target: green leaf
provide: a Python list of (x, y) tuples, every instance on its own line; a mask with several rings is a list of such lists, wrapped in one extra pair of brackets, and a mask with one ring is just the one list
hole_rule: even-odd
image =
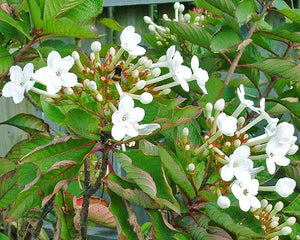
[(278, 11), (283, 14), (285, 16), (299, 25), (300, 25), (300, 16), (299, 9), (282, 9)]
[(98, 23), (114, 30), (118, 31), (122, 31), (123, 29), (114, 19), (108, 18), (101, 18), (98, 22)]
[(161, 163), (159, 157), (146, 155), (140, 151), (134, 151), (136, 152), (117, 153), (117, 158), (123, 168), (126, 172), (128, 178), (132, 180), (147, 194), (154, 200), (164, 206), (174, 211), (179, 212), (179, 205), (173, 196), (171, 188), (166, 180), (164, 171), (161, 167)]
[(139, 186), (131, 182), (125, 178), (123, 176), (122, 178), (117, 175), (113, 174), (109, 174), (106, 183), (109, 189), (121, 197), (133, 203), (143, 207), (146, 208), (154, 209), (158, 209), (163, 208), (163, 206), (151, 198), (139, 188)]
[(292, 161), (291, 164), (285, 167), (284, 168), (286, 175), (291, 178), (295, 180), (296, 182), (296, 186), (299, 186), (296, 188), (300, 189), (300, 161), (298, 160), (296, 160), (300, 158), (300, 156), (298, 155), (294, 155), (292, 159), (290, 155), (290, 157)]
[(37, 3), (36, 0), (28, 0), (26, 1), (28, 6), (31, 18), (34, 25), (34, 28), (37, 30), (41, 30), (44, 25), (44, 21), (42, 19), (42, 10), (40, 4)]
[(215, 6), (207, 2), (209, 1), (206, 0), (196, 0), (195, 2), (196, 6), (201, 7), (204, 9), (205, 9), (214, 13), (219, 16), (221, 16), (223, 13), (223, 11), (218, 9), (219, 8), (213, 7)]
[(20, 21), (18, 21), (14, 20), (11, 16), (6, 13), (1, 9), (0, 10), (0, 20), (5, 22), (9, 24), (10, 25), (15, 28), (28, 38), (30, 40), (32, 40), (32, 37), (31, 37), (28, 29), (24, 22)]
[(89, 140), (83, 139), (70, 139), (68, 136), (63, 138), (57, 139), (47, 144), (36, 149), (22, 158), (19, 163), (32, 163), (38, 167), (41, 172), (48, 171), (54, 164), (64, 160), (69, 160), (77, 162), (78, 164), (82, 164), (84, 156), (92, 149), (94, 143)]
[(85, 138), (91, 139), (94, 140), (100, 140), (99, 131), (100, 133), (99, 129), (100, 119), (84, 110), (80, 109), (71, 109), (67, 114), (65, 120), (66, 125), (73, 131), (77, 134)]
[(4, 234), (0, 232), (0, 236), (1, 240), (9, 240), (8, 236), (7, 236)]
[(159, 146), (159, 150), (161, 161), (168, 174), (174, 183), (175, 183), (190, 197), (194, 197), (195, 195), (195, 191), (185, 172), (182, 168), (180, 163), (179, 163), (178, 159), (174, 160), (175, 156), (171, 156), (169, 152), (161, 146)]
[[(77, 234), (74, 224), (75, 211), (73, 205), (73, 195), (65, 193), (63, 193), (60, 191), (56, 194), (55, 201), (55, 207), (57, 215), (57, 226), (59, 226), (56, 231), (59, 231), (60, 234), (57, 235), (59, 235), (61, 239), (75, 239)], [(67, 211), (64, 209), (68, 209)]]
[(164, 21), (164, 25), (169, 28), (171, 32), (177, 34), (179, 37), (192, 43), (208, 49), (210, 48), (210, 44), (211, 36), (208, 31), (204, 30), (206, 29), (196, 24), (182, 23), (168, 21)]
[(44, 20), (45, 20), (52, 17), (58, 18), (61, 14), (65, 13), (78, 5), (84, 2), (84, 0), (45, 0), (44, 15)]
[[(125, 205), (122, 199), (118, 195), (113, 192), (109, 190), (108, 192), (110, 197), (111, 202), (110, 205), (109, 209), (114, 216), (118, 219), (118, 235), (120, 239), (138, 240), (138, 236), (137, 235), (128, 221), (130, 216), (129, 215)], [(122, 211), (119, 210), (122, 209)]]
[(63, 17), (59, 19), (50, 18), (46, 20), (45, 21), (44, 29), (43, 33), (48, 34), (52, 34), (56, 36), (74, 37), (89, 38), (95, 38), (99, 37), (98, 33), (96, 29), (90, 25), (81, 25), (72, 20), (65, 17)]
[(212, 220), (227, 230), (240, 236), (251, 238), (264, 238), (264, 231), (261, 227), (261, 223), (256, 219), (254, 217), (252, 213), (246, 212), (241, 211), (239, 207), (230, 207), (229, 209), (223, 210), (214, 204), (210, 203), (205, 206), (203, 210), (206, 215)]
[(298, 99), (296, 98), (290, 98), (292, 100), (289, 100), (289, 98), (280, 99), (275, 99), (275, 98), (273, 99), (267, 99), (270, 101), (276, 102), (280, 104), (289, 110), (293, 116), (294, 115), (296, 118), (300, 119), (300, 103)]
[(6, 158), (15, 163), (16, 163), (24, 156), (38, 147), (42, 146), (42, 145), (46, 144), (52, 140), (52, 138), (50, 137), (36, 137), (38, 138), (34, 138), (26, 139), (15, 144), (11, 149), (6, 156)]
[(41, 97), (41, 103), (42, 109), (47, 118), (52, 121), (57, 123), (62, 126), (64, 125), (64, 122), (65, 116), (60, 109), (55, 103), (48, 101), (45, 97)]
[(16, 172), (15, 170), (0, 176), (0, 209), (1, 211), (7, 208), (15, 199), (20, 190), (17, 185)]
[(142, 150), (145, 155), (155, 156), (159, 156), (159, 154), (158, 147), (152, 143), (144, 139), (143, 139), (139, 141), (139, 149)]
[(8, 159), (4, 158), (0, 158), (0, 167), (1, 165), (0, 171), (0, 175), (6, 174), (7, 173), (15, 169), (16, 165), (16, 164)]
[(250, 65), (262, 71), (264, 71), (283, 78), (286, 79), (294, 81), (300, 81), (300, 64), (295, 63), (288, 60), (276, 58), (270, 58), (272, 59), (267, 59), (264, 61), (251, 64)]
[(291, 202), (288, 206), (283, 209), (283, 212), (297, 217), (298, 218), (300, 218), (300, 193), (293, 202)]
[(209, 4), (210, 4), (217, 8), (223, 12), (225, 12), (230, 15), (233, 16), (234, 16), (235, 8), (234, 3), (230, 0), (209, 0)]
[(0, 21), (0, 33), (4, 35), (6, 38), (11, 39), (11, 38), (14, 39), (18, 39), (20, 38), (20, 34), (19, 34), (18, 30), (9, 24), (3, 21)]
[[(0, 76), (5, 75), (7, 75), (6, 74), (11, 66), (13, 62), (12, 56), (10, 54), (7, 50), (7, 49), (1, 46), (0, 47)], [(1, 9), (0, 11), (1, 13)]]
[(244, 24), (245, 24), (250, 21), (251, 15), (256, 13), (256, 6), (254, 1), (252, 0), (242, 0), (238, 5), (236, 11), (236, 15), (239, 23)]
[(51, 193), (58, 182), (64, 179), (69, 179), (77, 176), (80, 166), (76, 161), (65, 160), (55, 163), (45, 172), (38, 175), (36, 179), (26, 186), (17, 196), (12, 208), (7, 217), (8, 222), (22, 217), (25, 212), (32, 208), (40, 205), (44, 197)]
[(13, 126), (23, 130), (24, 131), (31, 134), (40, 134), (48, 136), (50, 135), (49, 131), (49, 127), (43, 120), (38, 118), (33, 115), (29, 114), (21, 113), (17, 115), (16, 115), (13, 117), (4, 122), (0, 122), (0, 126), (1, 124), (5, 124)]
[(103, 0), (85, 0), (84, 2), (78, 5), (65, 14), (64, 16), (76, 22), (81, 22), (83, 23), (89, 21), (93, 18), (96, 18), (102, 12), (103, 8)]
[(274, 7), (278, 9), (279, 10), (284, 9), (284, 8), (288, 9), (290, 8), (288, 4), (283, 0), (274, 0), (274, 4), (273, 2)]
[(217, 52), (224, 52), (229, 50), (233, 48), (239, 44), (242, 40), (238, 34), (233, 30), (230, 28), (226, 26), (225, 26), (212, 38), (211, 43), (211, 47), (212, 51)]

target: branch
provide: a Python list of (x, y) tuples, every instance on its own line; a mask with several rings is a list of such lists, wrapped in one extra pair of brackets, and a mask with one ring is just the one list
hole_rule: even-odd
[[(249, 30), (243, 42), (240, 43), (238, 47), (238, 53), (232, 63), (230, 67), (226, 77), (224, 81), (223, 86), (216, 98), (215, 101), (217, 101), (223, 92), (225, 88), (228, 84), (233, 74), (234, 73), (239, 61), (245, 50), (247, 45), (245, 47), (245, 43), (247, 44), (250, 40), (259, 22), (260, 21), (255, 21)], [(262, 16), (266, 12), (269, 7), (273, 2), (273, 1), (274, 0), (270, 1), (266, 4), (261, 12)]]

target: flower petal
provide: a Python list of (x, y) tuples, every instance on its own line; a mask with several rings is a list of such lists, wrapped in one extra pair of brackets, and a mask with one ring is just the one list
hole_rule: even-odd
[(268, 171), (270, 174), (274, 174), (276, 169), (276, 167), (274, 161), (273, 162), (272, 158), (267, 158), (266, 160), (266, 164)]
[(67, 72), (68, 73), (64, 73), (61, 77), (61, 80), (62, 86), (67, 87), (72, 87), (76, 85), (77, 83), (77, 76), (76, 74)]
[(144, 116), (145, 116), (145, 112), (143, 108), (137, 107), (129, 111), (127, 116), (129, 121), (132, 122), (138, 122), (142, 120), (143, 120)]
[(119, 111), (123, 113), (127, 113), (128, 112), (132, 109), (134, 108), (134, 101), (131, 96), (126, 95), (122, 97), (119, 103)]
[(111, 132), (112, 137), (116, 140), (119, 141), (124, 138), (124, 137), (126, 134), (125, 128), (119, 125), (113, 125)]
[(242, 196), (239, 200), (239, 203), (240, 209), (246, 212), (249, 210), (251, 205), (250, 206), (250, 201), (246, 196)]
[(47, 66), (50, 67), (50, 68), (55, 70), (58, 66), (59, 68), (59, 62), (61, 61), (61, 57), (59, 53), (57, 51), (54, 51), (50, 52), (47, 58)]
[(23, 73), (21, 67), (17, 66), (12, 66), (9, 71), (10, 73), (10, 77), (11, 81), (15, 82), (19, 82), (22, 81), (23, 77)]
[(74, 64), (74, 59), (70, 56), (66, 56), (68, 57), (64, 57), (59, 63), (59, 66), (58, 67), (61, 71), (61, 73), (68, 72)]
[(225, 181), (231, 181), (234, 175), (234, 168), (228, 164), (224, 165), (221, 169), (220, 174), (221, 178)]
[(199, 60), (197, 56), (193, 56), (191, 60), (191, 67), (194, 73), (198, 70), (199, 66)]
[(32, 63), (28, 63), (24, 66), (23, 70), (23, 74), (25, 81), (31, 80), (30, 79), (33, 74), (34, 68), (34, 67)]

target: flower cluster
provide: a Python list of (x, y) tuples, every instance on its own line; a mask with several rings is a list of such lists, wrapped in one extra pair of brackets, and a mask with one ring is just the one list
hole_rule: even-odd
[[(207, 122), (210, 126), (210, 130), (204, 134), (203, 141), (205, 142), (199, 147), (195, 146), (192, 150), (190, 144), (185, 145), (190, 147), (184, 149), (189, 151), (193, 150), (193, 154), (197, 156), (201, 159), (208, 157), (209, 153), (213, 154), (216, 161), (215, 166), (215, 171), (219, 171), (220, 177), (218, 182), (215, 186), (215, 191), (219, 197), (217, 203), (222, 208), (228, 208), (230, 205), (230, 201), (226, 194), (231, 192), (238, 201), (241, 210), (247, 211), (251, 208), (260, 208), (261, 204), (257, 196), (259, 191), (276, 191), (281, 197), (287, 197), (293, 192), (296, 185), (295, 180), (286, 177), (278, 180), (275, 186), (267, 186), (261, 185), (256, 175), (263, 171), (266, 165), (269, 173), (274, 174), (276, 170), (276, 165), (283, 166), (287, 166), (290, 162), (289, 158), (285, 155), (291, 155), (297, 153), (298, 147), (295, 143), (297, 138), (293, 136), (294, 132), (294, 126), (286, 122), (282, 122), (278, 124), (278, 119), (271, 118), (265, 110), (265, 99), (260, 100), (260, 107), (255, 107), (252, 101), (245, 99), (245, 91), (242, 84), (237, 91), (241, 103), (235, 110), (232, 115), (228, 115), (223, 111), (225, 107), (225, 102), (222, 98), (214, 104), (208, 103), (205, 108), (204, 114)], [(267, 122), (264, 134), (250, 139), (246, 131), (263, 120)], [(250, 122), (246, 124), (244, 116), (238, 117), (247, 108), (256, 113), (257, 117)], [(194, 171), (196, 162), (190, 163), (187, 168), (191, 171)], [(265, 165), (262, 161), (265, 161)]]
[[(107, 125), (111, 125), (111, 135), (116, 141), (125, 140), (142, 135), (147, 135), (161, 127), (157, 123), (139, 124), (145, 116), (144, 108), (134, 107), (134, 100), (138, 100), (143, 104), (150, 104), (154, 99), (170, 93), (170, 88), (179, 85), (186, 91), (189, 91), (188, 81), (196, 80), (202, 91), (206, 94), (205, 84), (208, 80), (208, 73), (199, 67), (199, 59), (194, 55), (191, 61), (191, 69), (183, 64), (183, 59), (179, 51), (176, 51), (175, 46), (171, 46), (164, 55), (155, 63), (143, 54), (147, 51), (140, 46), (141, 36), (136, 33), (134, 26), (127, 26), (120, 35), (121, 47), (111, 48), (100, 58), (101, 43), (97, 41), (93, 42), (91, 46), (92, 51), (89, 57), (82, 60), (78, 52), (73, 52), (72, 56), (61, 57), (57, 51), (51, 51), (47, 58), (47, 65), (35, 71), (31, 63), (27, 64), (23, 70), (18, 66), (11, 67), (10, 74), (11, 81), (6, 84), (3, 89), (3, 96), (12, 97), (15, 103), (21, 102), (24, 97), (24, 93), (30, 91), (51, 98), (56, 105), (71, 104), (77, 104), (81, 107), (86, 107), (81, 101), (86, 95), (90, 102), (97, 102), (102, 113), (94, 112), (96, 116), (102, 118), (100, 130), (107, 129)], [(79, 73), (77, 75), (71, 71), (74, 63)], [(167, 68), (169, 72), (161, 76), (161, 68)], [(164, 84), (160, 83), (165, 80), (169, 81)], [(174, 79), (171, 83), (168, 79)]]

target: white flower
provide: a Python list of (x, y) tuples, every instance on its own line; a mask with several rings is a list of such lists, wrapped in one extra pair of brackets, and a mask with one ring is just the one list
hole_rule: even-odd
[(278, 120), (277, 118), (271, 118), (269, 114), (265, 111), (265, 98), (262, 98), (260, 101), (260, 108), (254, 108), (257, 110), (253, 110), (259, 112), (261, 117), (265, 119), (268, 123), (268, 126), (266, 128), (266, 132), (268, 135), (272, 135), (275, 128), (277, 124)]
[(278, 180), (275, 186), (275, 190), (279, 195), (283, 197), (287, 197), (294, 192), (295, 186), (296, 188), (296, 183), (294, 179), (289, 178), (285, 177)]
[(24, 98), (24, 95), (25, 91), (27, 92), (33, 87), (35, 82), (30, 80), (31, 77), (33, 73), (34, 67), (32, 63), (29, 63), (24, 66), (23, 72), (22, 69), (18, 66), (12, 66), (9, 71), (10, 73), (10, 79), (11, 81), (6, 83), (3, 88), (2, 91), (2, 95), (5, 97), (13, 97), (13, 100), (16, 104), (21, 102)]
[(111, 134), (114, 139), (118, 141), (122, 139), (126, 136), (130, 137), (129, 138), (138, 136), (139, 132), (137, 128), (137, 127), (141, 125), (136, 124), (143, 119), (145, 114), (144, 109), (137, 107), (134, 108), (134, 101), (130, 96), (124, 95), (126, 96), (122, 97), (119, 103), (119, 109), (113, 113), (112, 117), (112, 121), (113, 125)]
[(231, 116), (227, 116), (225, 113), (221, 113), (218, 117), (217, 120), (217, 124), (218, 128), (221, 132), (223, 134), (227, 136), (233, 136), (235, 132), (237, 129), (237, 120), (236, 118)]
[(47, 66), (37, 70), (33, 76), (33, 79), (47, 86), (47, 90), (50, 94), (54, 94), (61, 90), (61, 86), (68, 87), (74, 87), (77, 83), (77, 76), (73, 73), (69, 73), (69, 69), (70, 70), (74, 63), (74, 59), (70, 56), (62, 58), (58, 52), (52, 51), (47, 58)]
[(177, 51), (176, 51), (173, 58), (173, 61), (170, 61), (169, 64), (170, 74), (171, 72), (172, 76), (176, 83), (180, 84), (183, 89), (187, 92), (189, 91), (189, 86), (187, 82), (187, 80), (191, 78), (192, 74), (191, 70), (189, 67), (182, 65), (183, 61), (183, 60), (179, 52)]
[(135, 28), (132, 26), (127, 26), (122, 32), (120, 36), (121, 46), (122, 48), (126, 50), (129, 54), (139, 56), (145, 54), (146, 50), (142, 47), (138, 46), (138, 45), (141, 41), (141, 37), (139, 34), (135, 33)]
[(232, 155), (229, 156), (229, 163), (225, 165), (221, 168), (220, 174), (222, 179), (225, 181), (230, 181), (235, 176), (237, 179), (242, 180), (246, 177), (250, 177), (250, 171), (253, 167), (253, 161), (248, 158), (250, 155), (250, 149), (247, 145), (242, 145), (235, 150)]
[(199, 59), (195, 56), (193, 56), (191, 62), (191, 67), (193, 71), (193, 76), (196, 80), (199, 87), (200, 87), (204, 94), (207, 94), (207, 91), (205, 87), (205, 83), (208, 81), (209, 77), (207, 71), (201, 68), (199, 68)]
[(280, 166), (285, 166), (289, 165), (290, 161), (290, 159), (285, 156), (289, 151), (289, 150), (293, 148), (297, 139), (294, 135), (293, 137), (294, 131), (294, 126), (291, 124), (284, 122), (278, 125), (275, 130), (275, 134), (274, 135), (267, 144), (266, 149), (266, 153), (268, 157), (267, 156), (266, 163), (267, 167), (270, 174), (274, 174), (276, 169), (275, 163), (276, 164)]
[(218, 111), (223, 111), (225, 106), (225, 101), (222, 97), (221, 99), (218, 99), (215, 103), (214, 105), (214, 109)]
[(229, 207), (230, 207), (230, 199), (228, 197), (224, 196), (219, 196), (218, 201), (217, 199), (217, 204), (220, 208), (225, 209)]
[(257, 179), (252, 179), (250, 178), (245, 181), (240, 181), (236, 180), (232, 185), (231, 188), (232, 192), (234, 195), (239, 201), (239, 205), (241, 209), (242, 210), (246, 212), (250, 209), (250, 207), (256, 208), (260, 208), (261, 207), (261, 203), (260, 202), (256, 197), (257, 193), (258, 193), (259, 183)]

